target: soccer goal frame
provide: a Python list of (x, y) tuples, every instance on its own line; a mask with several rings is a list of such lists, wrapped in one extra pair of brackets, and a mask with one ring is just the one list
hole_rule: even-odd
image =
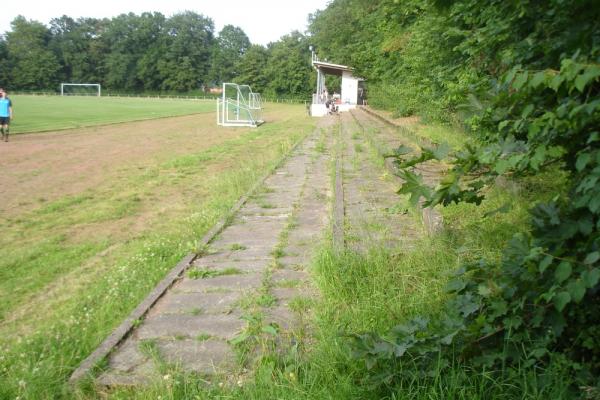
[(81, 94), (65, 94), (64, 92), (64, 88), (67, 87), (72, 86), (81, 87), (85, 86), (90, 87), (95, 87), (97, 88), (97, 92), (96, 96), (100, 97), (101, 95), (101, 85), (99, 84), (83, 83), (61, 83), (61, 87), (60, 92), (61, 90), (61, 96), (70, 95), (83, 95)]
[(256, 127), (263, 123), (262, 114), (262, 99), (260, 93), (254, 93), (249, 85), (240, 85), (233, 83), (223, 83), (223, 87), (222, 96), (217, 101), (217, 124), (221, 126), (237, 126)]

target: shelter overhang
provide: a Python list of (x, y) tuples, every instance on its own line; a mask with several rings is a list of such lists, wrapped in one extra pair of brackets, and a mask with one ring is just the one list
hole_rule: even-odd
[(338, 64), (330, 63), (321, 61), (313, 60), (313, 66), (317, 69), (321, 70), (324, 73), (337, 76), (342, 76), (344, 72), (352, 72), (353, 69), (347, 66)]
[[(312, 65), (317, 73), (316, 91), (313, 96), (310, 112), (312, 116), (323, 116), (332, 112), (328, 106), (333, 104), (335, 109), (339, 111), (348, 111), (359, 104), (363, 104), (364, 98), (362, 88), (359, 88), (359, 82), (364, 80), (353, 76), (353, 68), (345, 65), (332, 63), (319, 60), (316, 55), (313, 48), (311, 46), (312, 56)], [(341, 94), (330, 94), (325, 86), (326, 75), (332, 75), (341, 77)]]

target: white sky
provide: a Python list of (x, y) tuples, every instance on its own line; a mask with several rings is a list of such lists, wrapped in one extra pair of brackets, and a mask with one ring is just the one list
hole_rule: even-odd
[(147, 11), (161, 12), (168, 17), (175, 13), (187, 10), (193, 11), (211, 18), (215, 24), (215, 33), (219, 32), (224, 25), (230, 24), (242, 28), (252, 43), (265, 45), (276, 40), (293, 30), (306, 31), (308, 14), (326, 7), (329, 0), (192, 0), (10, 0), (1, 3), (0, 10), (0, 33), (2, 34), (11, 29), (10, 23), (17, 15), (22, 15), (29, 20), (35, 20), (48, 25), (50, 19), (66, 15), (75, 19), (80, 17), (109, 18), (124, 13), (133, 12), (137, 14)]

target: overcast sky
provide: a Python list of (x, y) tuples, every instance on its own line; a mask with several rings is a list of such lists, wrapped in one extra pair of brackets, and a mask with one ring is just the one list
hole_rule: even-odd
[(229, 24), (241, 27), (254, 44), (266, 44), (277, 40), (293, 30), (306, 31), (308, 13), (313, 13), (318, 9), (324, 9), (330, 0), (173, 0), (34, 0), (6, 0), (0, 6), (0, 34), (10, 30), (10, 23), (17, 15), (22, 15), (29, 20), (35, 20), (48, 25), (50, 19), (66, 15), (75, 19), (81, 17), (93, 17), (98, 18), (111, 17), (124, 13), (133, 12), (137, 14), (147, 11), (158, 11), (167, 16), (186, 10), (193, 11), (211, 18), (215, 24), (216, 34), (225, 25)]

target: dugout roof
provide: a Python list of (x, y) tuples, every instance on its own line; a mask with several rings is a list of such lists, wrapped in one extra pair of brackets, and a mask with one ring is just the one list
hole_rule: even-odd
[(345, 71), (351, 72), (352, 68), (342, 65), (336, 64), (320, 61), (313, 61), (313, 65), (324, 73), (331, 75), (342, 76)]

